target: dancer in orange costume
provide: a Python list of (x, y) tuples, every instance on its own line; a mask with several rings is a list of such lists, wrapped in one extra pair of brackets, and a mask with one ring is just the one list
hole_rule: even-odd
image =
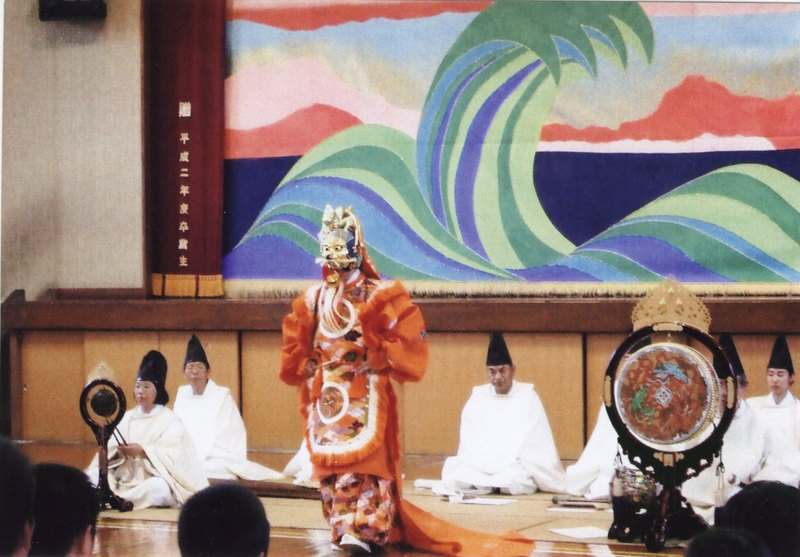
[(534, 543), (513, 532), (500, 536), (471, 531), (442, 521), (402, 499), (397, 404), (391, 381), (419, 381), (425, 372), (428, 354), (424, 323), (420, 312), (401, 283), (381, 280), (366, 250), (359, 221), (350, 208), (327, 206), (320, 234), (323, 281), (297, 298), (283, 324), (284, 344), (279, 375), (284, 382), (300, 387), (300, 410), (306, 422), (306, 441), (314, 468), (314, 478), (319, 480), (324, 514), (331, 527), (331, 542), (337, 547), (366, 552), (393, 542), (409, 544), (420, 549), (453, 555), (530, 555)]

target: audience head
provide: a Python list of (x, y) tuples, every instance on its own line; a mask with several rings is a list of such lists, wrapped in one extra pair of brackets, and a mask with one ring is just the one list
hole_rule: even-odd
[(6, 556), (27, 555), (30, 545), (30, 540), (34, 522), (34, 512), (35, 480), (32, 467), (28, 459), (7, 438), (0, 438), (0, 556)]
[(213, 485), (194, 494), (185, 504), (179, 516), (178, 527), (178, 542), (182, 557), (207, 557), (221, 555), (236, 557), (254, 557), (267, 554), (269, 543), (269, 524), (263, 504), (253, 492), (242, 486), (230, 483), (223, 483)]
[(713, 527), (698, 534), (692, 538), (685, 552), (685, 557), (774, 557), (763, 540), (752, 531), (738, 528)]
[(718, 514), (716, 521), (717, 526), (746, 529), (753, 532), (761, 537), (775, 557), (797, 557), (800, 553), (800, 489), (774, 481), (760, 481), (746, 486), (738, 493), (731, 497)]
[(767, 378), (768, 386), (776, 401), (781, 401), (794, 381), (794, 373), (792, 360), (787, 340), (785, 335), (780, 335), (775, 340), (770, 358), (767, 367)]
[(186, 379), (196, 395), (203, 394), (210, 375), (210, 366), (207, 359), (205, 351), (200, 341), (197, 336), (193, 334), (188, 342), (183, 371)]
[(496, 331), (492, 333), (488, 349), (486, 361), (488, 378), (494, 388), (496, 394), (503, 395), (508, 394), (512, 386), (515, 373), (515, 367), (512, 361), (506, 344), (502, 332)]
[[(164, 405), (169, 401), (169, 396), (166, 390), (166, 382), (167, 364), (166, 360), (162, 354), (155, 350), (151, 350), (144, 357), (140, 365), (137, 375), (137, 389), (142, 384), (147, 383), (151, 384), (155, 396), (154, 403)], [(135, 395), (138, 403), (142, 405), (140, 398), (135, 391)], [(145, 400), (151, 407), (153, 403), (148, 399)], [(149, 390), (151, 386), (145, 385), (141, 386)], [(149, 412), (149, 407), (144, 409)]]
[(53, 557), (91, 555), (92, 551), (99, 507), (97, 491), (85, 473), (74, 467), (53, 463), (41, 463), (34, 467), (36, 481), (35, 522), (30, 555), (36, 555)]

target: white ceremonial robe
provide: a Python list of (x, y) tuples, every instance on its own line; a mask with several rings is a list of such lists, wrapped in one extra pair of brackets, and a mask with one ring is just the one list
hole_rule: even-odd
[(195, 395), (190, 385), (180, 386), (174, 404), (174, 411), (182, 420), (193, 442), (204, 473), (208, 478), (225, 479), (241, 478), (246, 480), (263, 481), (284, 478), (281, 473), (247, 459), (247, 439), (243, 420), (228, 388), (217, 385), (213, 380), (209, 380), (202, 395)]
[(497, 395), (492, 384), (475, 387), (462, 412), (458, 454), (445, 460), (442, 472), (442, 480), (446, 488), (460, 490), (475, 488), (498, 488), (503, 492), (513, 494), (528, 494), (537, 491), (564, 492), (564, 471), (556, 449), (549, 423), (540, 399), (530, 383), (515, 382), (507, 395)]
[(686, 480), (681, 486), (681, 492), (697, 513), (701, 515), (709, 524), (713, 524), (714, 506), (720, 506), (741, 490), (741, 483), (748, 484), (755, 481), (766, 480), (779, 481), (796, 487), (800, 481), (800, 451), (790, 445), (782, 432), (768, 426), (746, 400), (741, 399), (730, 425), (723, 438), (723, 444), (721, 452), (724, 469), (723, 482), (718, 478), (716, 470), (720, 457), (715, 458), (710, 467), (703, 470), (698, 476)]
[[(203, 474), (191, 440), (180, 419), (170, 410), (162, 405), (156, 405), (145, 415), (139, 406), (126, 412), (116, 429), (128, 444), (138, 443), (144, 450), (145, 456), (125, 459), (120, 465), (108, 471), (109, 486), (115, 494), (133, 503), (135, 509), (157, 506), (180, 507), (192, 494), (210, 485)], [(98, 456), (96, 454), (86, 473), (97, 484), (99, 472)], [(119, 443), (113, 435), (108, 442), (109, 463), (113, 461)]]
[[(608, 499), (610, 495), (610, 483), (613, 477), (615, 469), (615, 460), (618, 453), (618, 435), (609, 418), (605, 407), (601, 404), (594, 429), (578, 461), (566, 468), (566, 493), (575, 496), (583, 496), (591, 500)], [(626, 455), (622, 454), (622, 465), (627, 468), (634, 468)]]
[(773, 396), (771, 393), (764, 396), (751, 398), (747, 399), (752, 408), (757, 411), (763, 419), (765, 424), (771, 427), (776, 427), (782, 431), (793, 444), (795, 447), (800, 448), (800, 403), (791, 392), (787, 392), (780, 404), (776, 404)]

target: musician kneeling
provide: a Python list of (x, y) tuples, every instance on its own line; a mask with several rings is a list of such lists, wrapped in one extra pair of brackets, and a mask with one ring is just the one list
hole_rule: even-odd
[[(109, 466), (108, 477), (109, 485), (115, 494), (133, 503), (135, 509), (150, 507), (179, 507), (194, 493), (208, 485), (190, 438), (180, 419), (164, 405), (170, 400), (165, 388), (167, 365), (164, 355), (152, 349), (143, 359), (139, 369), (134, 389), (134, 397), (137, 403), (135, 408), (126, 412), (108, 443)], [(95, 484), (98, 480), (98, 458), (96, 455), (87, 472)]]
[(442, 481), (446, 490), (465, 491), (497, 491), (514, 495), (533, 493), (538, 490), (559, 493), (564, 491), (564, 472), (543, 406), (531, 383), (516, 382), (514, 378), (516, 369), (512, 361), (502, 333), (494, 332), (487, 352), (486, 367), (490, 384), (475, 387), (462, 412), (459, 449), (456, 456), (447, 458), (443, 466)]

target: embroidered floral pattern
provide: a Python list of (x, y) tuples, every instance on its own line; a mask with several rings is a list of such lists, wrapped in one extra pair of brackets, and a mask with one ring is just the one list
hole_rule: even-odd
[(323, 479), (320, 485), (323, 513), (331, 526), (331, 540), (337, 544), (344, 534), (349, 533), (362, 541), (374, 543), (382, 546), (387, 544), (396, 514), (394, 481), (367, 474), (348, 473), (339, 475), (333, 475)]
[[(315, 353), (319, 354), (321, 379), (321, 385), (336, 384), (346, 391), (349, 400), (345, 401), (334, 393), (333, 389), (323, 387), (315, 396), (319, 399), (318, 412), (312, 412), (309, 427), (312, 445), (332, 447), (338, 445), (346, 446), (348, 442), (355, 442), (359, 435), (370, 436), (366, 430), (370, 422), (369, 410), (371, 393), (368, 379), (369, 369), (366, 363), (366, 350), (359, 322), (351, 330), (342, 337), (329, 338), (317, 330), (315, 337)], [(373, 281), (364, 280), (360, 284), (344, 292), (345, 298), (355, 306), (365, 303), (374, 289)], [(339, 415), (344, 407), (344, 411), (339, 419), (330, 424), (331, 416)], [(369, 439), (358, 439), (365, 442)]]

